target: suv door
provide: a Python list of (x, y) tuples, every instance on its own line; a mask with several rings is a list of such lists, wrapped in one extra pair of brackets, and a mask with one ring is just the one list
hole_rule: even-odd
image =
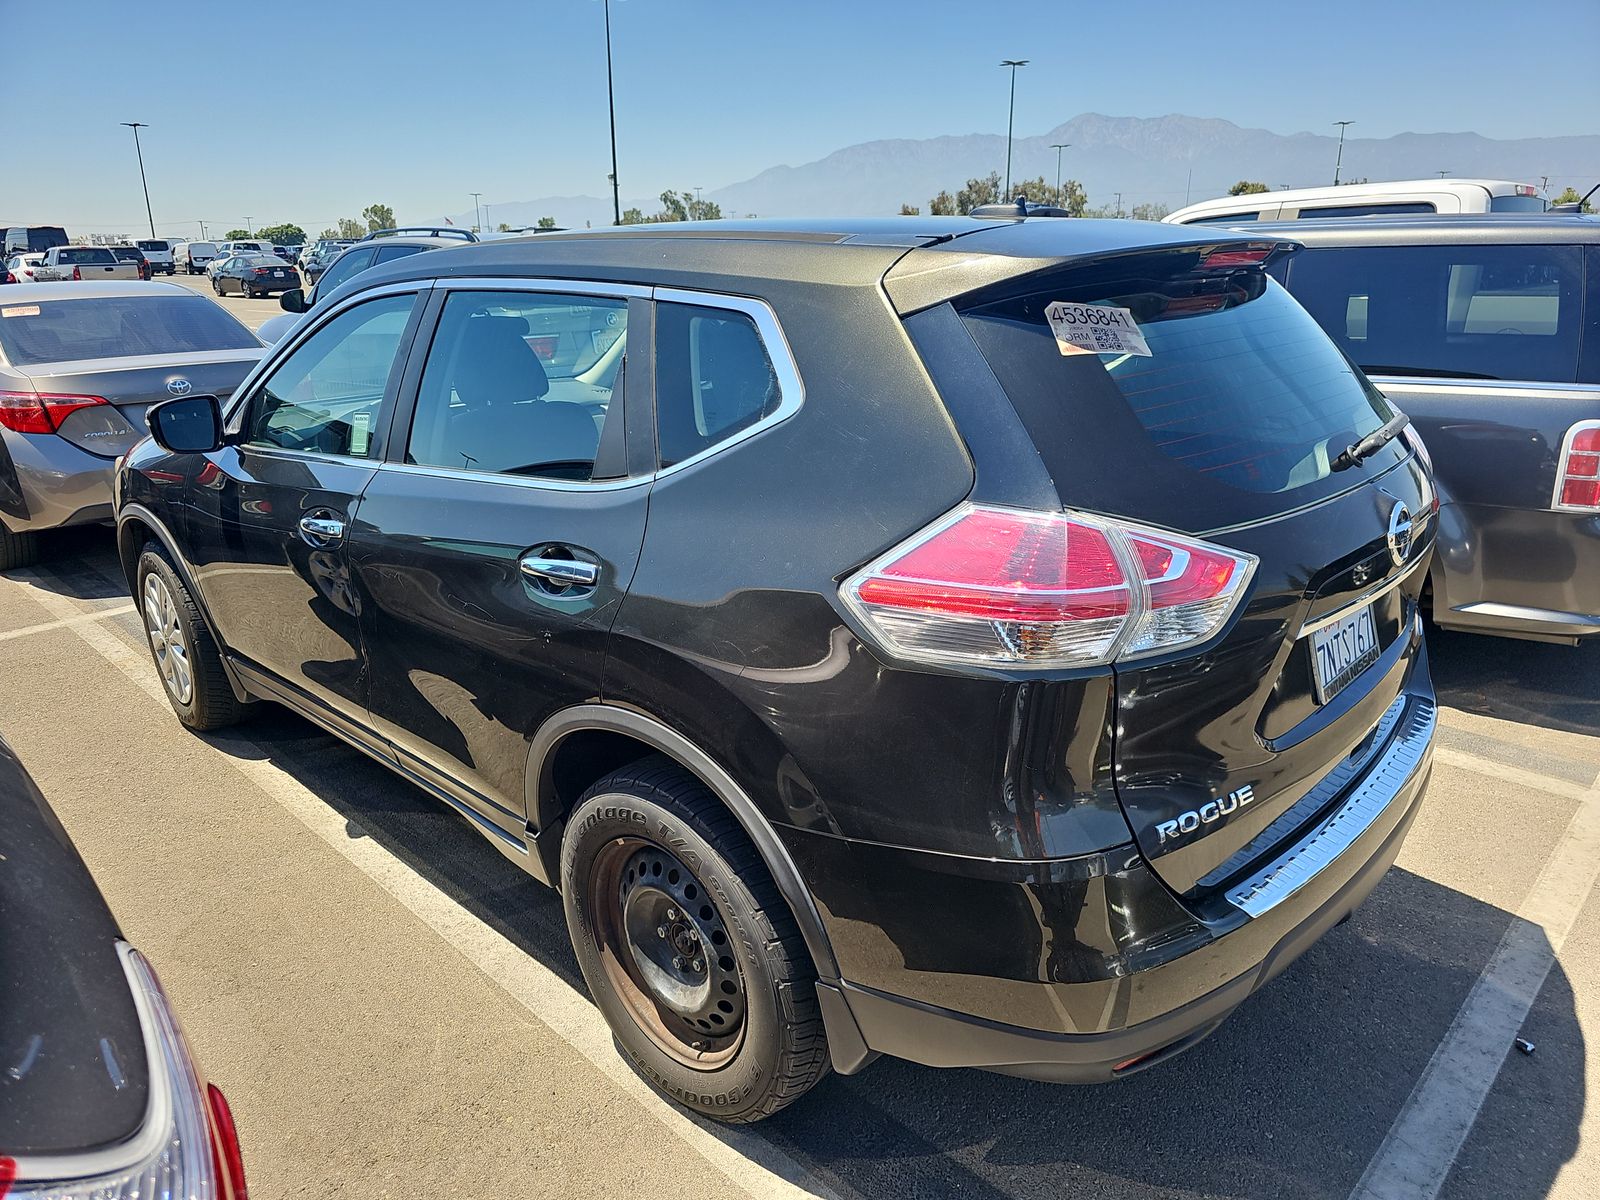
[(521, 847), (528, 740), (548, 714), (599, 695), (611, 623), (633, 576), (643, 538), (651, 463), (630, 462), (624, 430), (649, 428), (639, 407), (650, 372), (633, 368), (645, 355), (627, 355), (629, 327), (644, 338), (651, 313), (641, 287), (504, 280), (438, 281), (431, 344), (409, 404), (398, 413), (390, 450), (366, 490), (348, 541), (372, 672), (369, 706), (374, 727), (389, 740), (400, 765)]
[(189, 544), (197, 579), (223, 642), (251, 677), (325, 720), (338, 713), (341, 729), (364, 717), (365, 667), (344, 549), (345, 535), (360, 495), (383, 450), (392, 403), (417, 321), (421, 285), (406, 284), (353, 298), (311, 327), (247, 389), (229, 414), (229, 440), (190, 486)]

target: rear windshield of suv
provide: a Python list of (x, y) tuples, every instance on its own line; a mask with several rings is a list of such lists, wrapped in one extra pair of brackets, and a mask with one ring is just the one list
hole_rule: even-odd
[(168, 242), (157, 240), (142, 240), (135, 243), (136, 247), (142, 251), (164, 252), (168, 251), (169, 247)]
[(63, 300), (0, 304), (0, 349), (11, 364), (26, 365), (105, 358), (259, 348), (261, 344), (249, 330), (216, 304), (200, 295), (72, 298)]
[[(1395, 411), (1292, 298), (1260, 269), (1200, 269), (1200, 255), (1192, 250), (1131, 256), (1027, 281), (1028, 291), (964, 311), (965, 324), (1025, 423), (1064, 497), (1091, 476), (1106, 482), (1083, 491), (1088, 500), (1120, 493), (1139, 502), (1118, 511), (1177, 526), (1217, 525), (1284, 510), (1284, 493), (1303, 504), (1356, 485), (1398, 460), (1385, 450), (1360, 471), (1334, 472), (1332, 464), (1346, 447), (1390, 420)], [(1058, 302), (1058, 321), (1075, 310), (1115, 311), (1134, 336), (1100, 353), (1059, 340), (1046, 312)]]

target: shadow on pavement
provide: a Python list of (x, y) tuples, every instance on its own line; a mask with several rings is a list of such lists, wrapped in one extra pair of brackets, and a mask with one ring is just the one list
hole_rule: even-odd
[[(854, 1078), (828, 1078), (811, 1096), (755, 1130), (807, 1166), (842, 1196), (1128, 1196), (1345, 1197), (1365, 1169), (1507, 926), (1506, 912), (1397, 868), (1348, 924), (1334, 931), (1192, 1052), (1117, 1084), (1088, 1088), (1047, 1085), (973, 1071), (939, 1071), (884, 1059)], [(369, 760), (276, 706), (266, 706), (258, 720), (210, 740), (227, 753), (242, 754), (247, 738), (344, 817), (478, 917), (582, 991), (558, 896), (529, 879), (456, 816)], [(1544, 991), (1546, 1037), (1569, 1052), (1508, 1060), (1495, 1092), (1524, 1080), (1538, 1100), (1512, 1110), (1527, 1114), (1513, 1191), (1496, 1190), (1506, 1200), (1541, 1198), (1576, 1147), (1585, 1098), (1583, 1043), (1568, 983), (1557, 965)]]
[(1576, 646), (1546, 644), (1439, 629), (1430, 625), (1428, 635), (1431, 668), (1440, 702), (1461, 710), (1547, 728), (1600, 736), (1600, 642), (1591, 640)]

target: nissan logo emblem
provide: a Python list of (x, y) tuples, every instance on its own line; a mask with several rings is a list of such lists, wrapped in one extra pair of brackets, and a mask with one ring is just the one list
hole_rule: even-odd
[(1412, 515), (1407, 505), (1402, 501), (1398, 501), (1391, 512), (1388, 523), (1387, 542), (1391, 558), (1396, 566), (1402, 566), (1410, 554), (1412, 538)]
[(190, 381), (182, 377), (173, 377), (167, 381), (166, 388), (173, 397), (182, 397), (188, 395), (192, 389)]

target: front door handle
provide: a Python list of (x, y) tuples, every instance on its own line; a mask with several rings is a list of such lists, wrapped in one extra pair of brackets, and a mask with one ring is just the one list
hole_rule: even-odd
[(599, 567), (595, 564), (575, 559), (530, 555), (519, 559), (519, 569), (523, 575), (542, 582), (563, 587), (593, 588), (599, 580)]
[(339, 542), (343, 538), (345, 531), (345, 521), (331, 516), (305, 516), (299, 520), (299, 529), (303, 538), (312, 546), (323, 547)]

